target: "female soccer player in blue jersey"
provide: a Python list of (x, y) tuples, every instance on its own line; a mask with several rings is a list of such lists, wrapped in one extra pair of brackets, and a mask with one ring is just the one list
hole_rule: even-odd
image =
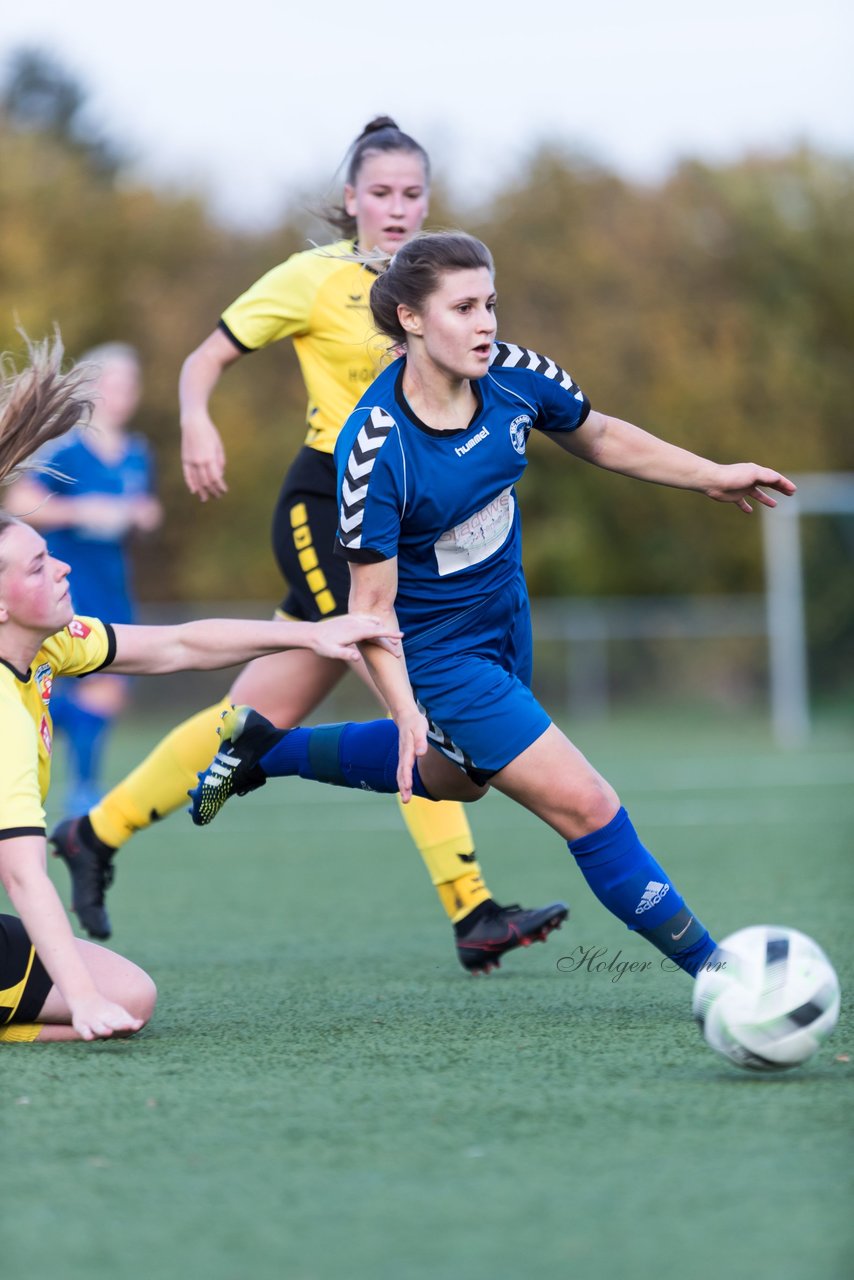
[[(80, 613), (104, 618), (114, 623), (130, 624), (134, 616), (128, 546), (132, 535), (153, 531), (163, 519), (161, 505), (153, 494), (150, 451), (145, 437), (127, 431), (140, 399), (140, 367), (137, 352), (125, 343), (111, 342), (92, 349), (80, 358), (78, 368), (90, 371), (93, 410), (87, 430), (73, 430), (44, 453), (44, 470), (23, 476), (11, 492), (7, 507), (47, 536), (52, 554), (73, 566), (75, 609)], [(72, 813), (84, 811), (99, 800), (101, 766), (109, 728), (128, 703), (128, 682), (113, 675), (95, 675), (83, 682), (62, 682), (52, 703), (53, 723), (66, 742), (71, 776), (64, 807)]]
[[(304, 647), (334, 661), (357, 659), (354, 641), (386, 632), (376, 620), (345, 616), (316, 624), (211, 620), (170, 627), (112, 626), (93, 617), (76, 617), (69, 592), (69, 565), (50, 554), (42, 536), (22, 521), (0, 511), (0, 881), (18, 915), (0, 914), (0, 1043), (101, 1038), (138, 1031), (152, 1014), (156, 996), (153, 982), (141, 969), (109, 950), (75, 939), (55, 888), (47, 875), (44, 802), (49, 786), (52, 737), (51, 703), (57, 678), (89, 676), (106, 668), (129, 675), (224, 667), (291, 646)], [(0, 484), (43, 443), (64, 432), (87, 415), (87, 369), (61, 372), (62, 347), (58, 341), (31, 349), (31, 365), (18, 376), (4, 363), (0, 372)], [(397, 639), (389, 638), (392, 653), (399, 650)]]
[[(226, 309), (217, 327), (185, 361), (180, 381), (183, 468), (187, 487), (203, 501), (226, 493), (224, 444), (209, 411), (209, 400), (224, 371), (246, 355), (291, 337), (301, 366), (308, 396), (306, 441), (284, 479), (273, 522), (273, 548), (289, 589), (277, 612), (279, 617), (315, 620), (346, 612), (349, 586), (347, 563), (333, 555), (338, 518), (333, 453), (338, 432), (360, 397), (389, 358), (388, 342), (372, 326), (368, 303), (376, 275), (371, 256), (392, 253), (418, 233), (427, 214), (430, 173), (426, 151), (386, 116), (368, 123), (348, 155), (343, 207), (329, 213), (345, 239), (294, 255), (267, 273)], [(253, 703), (278, 725), (293, 726), (307, 717), (340, 680), (348, 666), (305, 653), (287, 653), (253, 663), (242, 672), (227, 697), (180, 724), (84, 818), (61, 824), (50, 839), (71, 870), (73, 910), (92, 937), (109, 937), (111, 927), (103, 901), (115, 851), (140, 830), (184, 804), (187, 791), (216, 748), (219, 715), (232, 701)], [(568, 915), (563, 902), (531, 910), (497, 905), (484, 881), (467, 821), (460, 805), (429, 805), (416, 800), (403, 813), (453, 927), (457, 955), (466, 969), (479, 969), (485, 950), (497, 955), (547, 934)], [(356, 671), (376, 691), (361, 663)]]
[(547, 357), (496, 339), (494, 269), (488, 249), (470, 236), (450, 233), (418, 237), (398, 251), (371, 293), (376, 326), (406, 353), (375, 380), (341, 432), (336, 451), (340, 495), (339, 554), (351, 563), (351, 608), (372, 612), (404, 631), (405, 663), (367, 643), (361, 650), (396, 724), (339, 725), (281, 733), (247, 708), (225, 715), (223, 747), (194, 792), (194, 820), (210, 821), (228, 794), (250, 790), (270, 775), (295, 775), (411, 796), (476, 800), (492, 785), (544, 819), (566, 842), (586, 880), (603, 905), (692, 974), (712, 955), (715, 944), (662, 868), (641, 843), (615, 791), (550, 719), (531, 692), (531, 627), (521, 556), (521, 526), (513, 489), (525, 471), (528, 434), (537, 430), (573, 456), (630, 477), (699, 492), (749, 513), (752, 501), (775, 506), (765, 488), (791, 495), (796, 487), (778, 472), (750, 463), (720, 465), (676, 447), (627, 422), (595, 410), (567, 372)]

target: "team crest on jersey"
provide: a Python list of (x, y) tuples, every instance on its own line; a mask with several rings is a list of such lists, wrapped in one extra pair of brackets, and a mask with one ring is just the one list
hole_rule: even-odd
[(35, 681), (40, 693), (42, 700), (46, 705), (49, 704), (52, 690), (52, 670), (49, 664), (43, 663), (37, 669), (35, 673)]
[(520, 415), (513, 420), (509, 426), (511, 442), (514, 448), (520, 455), (525, 453), (527, 437), (533, 425), (532, 420), (528, 415)]
[(52, 754), (52, 738), (50, 726), (46, 716), (42, 714), (39, 730), (40, 735), (48, 755)]
[(91, 629), (79, 618), (73, 618), (71, 622), (67, 625), (67, 630), (71, 636), (75, 638), (86, 639), (90, 634)]

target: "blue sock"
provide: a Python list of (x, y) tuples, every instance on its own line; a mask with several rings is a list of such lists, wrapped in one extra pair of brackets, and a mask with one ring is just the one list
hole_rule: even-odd
[(692, 914), (664, 871), (641, 843), (625, 809), (621, 807), (613, 819), (601, 829), (567, 844), (588, 884), (602, 904), (634, 931), (638, 932), (686, 972), (694, 975), (715, 950), (715, 944), (705, 927)]
[(107, 732), (111, 724), (111, 720), (81, 707), (70, 697), (62, 697), (54, 700), (51, 710), (54, 725), (66, 738), (75, 788), (95, 791), (100, 772), (101, 759)]
[[(392, 794), (397, 794), (398, 731), (393, 721), (387, 719), (364, 723), (345, 723), (306, 728), (302, 727), (283, 732), (282, 739), (259, 760), (260, 768), (269, 776), (296, 776), (345, 787)], [(416, 763), (413, 775), (413, 794), (431, 799), (420, 777)]]

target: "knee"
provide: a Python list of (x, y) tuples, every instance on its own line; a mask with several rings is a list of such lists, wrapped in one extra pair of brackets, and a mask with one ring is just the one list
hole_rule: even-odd
[(154, 1011), (157, 998), (157, 988), (150, 976), (141, 969), (137, 969), (128, 983), (126, 991), (121, 1002), (128, 1012), (142, 1021), (144, 1025), (148, 1023)]
[(575, 798), (574, 830), (571, 838), (577, 838), (600, 830), (612, 820), (620, 807), (620, 799), (613, 787), (601, 776), (594, 774)]

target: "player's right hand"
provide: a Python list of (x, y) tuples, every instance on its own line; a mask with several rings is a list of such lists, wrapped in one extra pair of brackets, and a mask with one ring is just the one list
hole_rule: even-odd
[(398, 658), (402, 655), (401, 639), (403, 632), (374, 616), (355, 613), (340, 616), (312, 624), (312, 647), (319, 656), (348, 661), (358, 661), (361, 656), (356, 644), (363, 641), (375, 642)]
[(225, 480), (225, 467), (226, 457), (223, 442), (217, 429), (210, 417), (205, 416), (182, 422), (181, 456), (184, 479), (190, 492), (205, 502), (209, 498), (219, 498), (229, 490)]
[(114, 1035), (130, 1034), (139, 1030), (144, 1025), (142, 1020), (134, 1017), (121, 1006), (99, 995), (93, 995), (75, 1002), (71, 1010), (72, 1024), (83, 1040), (88, 1041), (99, 1038), (108, 1038)]

